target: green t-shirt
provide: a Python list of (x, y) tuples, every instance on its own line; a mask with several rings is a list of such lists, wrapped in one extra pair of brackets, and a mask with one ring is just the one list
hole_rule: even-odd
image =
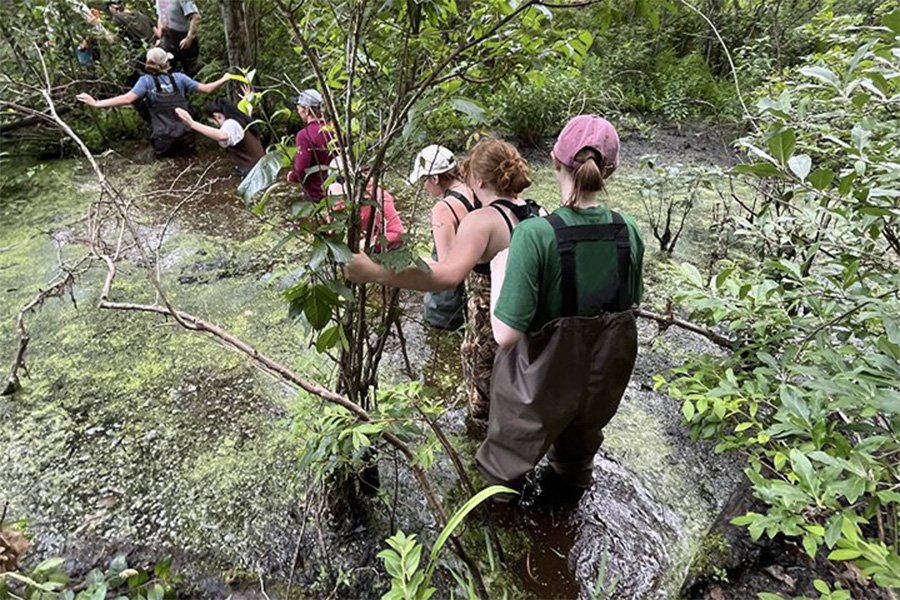
[[(532, 332), (538, 331), (546, 324), (562, 316), (561, 263), (555, 232), (550, 222), (543, 218), (533, 218), (522, 222), (515, 228), (511, 241), (504, 280), (494, 313), (502, 322), (519, 331)], [(576, 284), (580, 295), (590, 294), (614, 282), (618, 274), (616, 247), (615, 242), (581, 242), (576, 245)], [(640, 303), (643, 294), (642, 265), (644, 247), (637, 227), (632, 217), (620, 213), (628, 228), (631, 248), (629, 286), (633, 303)], [(608, 224), (613, 222), (612, 211), (602, 206), (576, 210), (568, 207), (563, 207), (554, 212), (568, 225)], [(581, 313), (584, 309), (579, 306), (580, 316), (594, 316)]]

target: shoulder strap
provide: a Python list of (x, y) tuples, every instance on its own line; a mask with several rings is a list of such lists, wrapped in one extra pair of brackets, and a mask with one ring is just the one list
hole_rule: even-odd
[(488, 205), (498, 211), (503, 218), (507, 225), (510, 235), (512, 235), (513, 230), (514, 226), (504, 210), (499, 206), (507, 206), (506, 201), (502, 200), (496, 200)]
[(619, 230), (616, 235), (618, 267), (618, 288), (617, 292), (618, 306), (618, 310), (623, 311), (629, 308), (632, 304), (631, 291), (631, 249), (630, 234), (627, 225), (622, 217), (617, 212), (613, 211), (612, 214), (613, 223), (620, 226)]
[(452, 206), (446, 199), (442, 199), (441, 201), (445, 204), (450, 211), (453, 216), (454, 219), (457, 227), (458, 227), (460, 223), (460, 219), (459, 218), (455, 212)]
[(172, 73), (166, 73), (169, 79), (173, 92), (182, 96), (186, 96), (177, 85), (176, 81)]
[(158, 93), (162, 93), (162, 89), (160, 84), (158, 75), (151, 75), (151, 77), (155, 85), (155, 87)]
[(460, 201), (465, 207), (468, 212), (474, 211), (476, 207), (472, 205), (468, 199), (465, 195), (455, 190), (448, 189), (445, 194), (445, 196), (451, 196), (456, 199)]
[(618, 311), (627, 309), (630, 304), (630, 239), (627, 225), (618, 213), (612, 212), (612, 224), (567, 225), (557, 213), (545, 217), (554, 229), (560, 254), (561, 266), (562, 317), (577, 316), (579, 297), (577, 287), (575, 252), (575, 247), (578, 242), (599, 241), (616, 242), (617, 252), (617, 279), (614, 291), (608, 286), (597, 293), (599, 297), (615, 299), (613, 305), (603, 307), (609, 310)]

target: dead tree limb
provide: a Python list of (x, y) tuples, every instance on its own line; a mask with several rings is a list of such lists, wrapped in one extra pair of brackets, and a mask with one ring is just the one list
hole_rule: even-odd
[(68, 291), (74, 306), (75, 302), (72, 292), (72, 287), (75, 281), (77, 270), (82, 264), (89, 261), (90, 256), (85, 256), (72, 267), (61, 266), (59, 272), (47, 289), (41, 290), (19, 311), (16, 322), (16, 330), (18, 337), (18, 346), (12, 362), (7, 382), (0, 395), (11, 395), (21, 388), (19, 377), (19, 371), (28, 372), (25, 357), (30, 339), (25, 322), (26, 315), (41, 307), (48, 298), (61, 297)]
[(678, 327), (698, 334), (708, 339), (717, 345), (730, 350), (735, 350), (740, 347), (740, 343), (723, 335), (718, 333), (711, 329), (682, 319), (675, 316), (671, 312), (667, 314), (662, 314), (639, 308), (634, 310), (635, 316), (649, 319), (658, 322), (664, 330), (673, 325)]

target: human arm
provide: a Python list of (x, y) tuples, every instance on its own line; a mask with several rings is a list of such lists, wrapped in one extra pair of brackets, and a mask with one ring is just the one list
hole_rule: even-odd
[(505, 278), (509, 248), (497, 254), (491, 262), (491, 294), (490, 303), (491, 325), (494, 337), (499, 346), (504, 347), (513, 345), (519, 341), (523, 336), (523, 332), (508, 325), (503, 322), (494, 315), (494, 310), (497, 304)]
[(157, 15), (157, 21), (154, 27), (154, 36), (158, 39), (162, 39), (165, 29), (163, 17), (163, 13), (159, 4), (158, 0), (155, 3), (155, 8)]
[(141, 97), (132, 90), (124, 94), (103, 100), (98, 100), (86, 93), (77, 94), (76, 99), (94, 108), (106, 108), (132, 104)]
[(482, 257), (490, 242), (490, 221), (476, 212), (471, 214), (483, 218), (464, 218), (457, 233), (452, 252), (432, 265), (430, 270), (423, 270), (416, 267), (410, 267), (395, 273), (384, 267), (375, 263), (366, 254), (356, 254), (344, 267), (345, 278), (357, 283), (372, 282), (387, 286), (424, 291), (441, 291), (455, 288), (461, 283)]
[(227, 142), (228, 136), (226, 132), (218, 128), (212, 127), (198, 122), (193, 119), (189, 112), (181, 108), (174, 108), (178, 117), (193, 130), (211, 139), (221, 142)]
[(432, 225), (432, 233), (438, 258), (450, 255), (452, 244), (456, 234), (455, 223), (452, 213), (450, 209), (445, 202), (440, 201), (434, 205), (431, 211)]
[(198, 28), (201, 17), (199, 10), (197, 10), (193, 2), (188, 2), (184, 4), (186, 11), (189, 10), (188, 6), (194, 7), (194, 12), (189, 13), (189, 30), (185, 38), (180, 41), (179, 45), (182, 50), (185, 50), (191, 47), (196, 37), (197, 28)]
[(542, 254), (536, 227), (547, 223), (542, 219), (533, 219), (519, 225), (513, 234), (505, 261), (493, 260), (491, 266), (492, 272), (491, 305), (491, 323), (494, 337), (500, 347), (516, 344), (528, 330), (536, 314), (540, 290), (541, 275), (543, 268)]
[(229, 80), (229, 74), (227, 73), (218, 79), (212, 82), (205, 83), (201, 83), (197, 82), (196, 90), (206, 94), (212, 93), (218, 89), (223, 85)]

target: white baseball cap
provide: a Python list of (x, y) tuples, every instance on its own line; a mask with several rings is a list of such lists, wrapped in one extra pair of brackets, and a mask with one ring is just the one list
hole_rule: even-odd
[(449, 171), (457, 166), (456, 159), (452, 151), (440, 145), (429, 145), (418, 153), (414, 160), (413, 169), (408, 180), (410, 184), (414, 184), (425, 176), (437, 175)]
[(159, 47), (153, 47), (148, 50), (146, 54), (146, 62), (155, 64), (162, 67), (168, 64), (174, 57), (174, 55)]

